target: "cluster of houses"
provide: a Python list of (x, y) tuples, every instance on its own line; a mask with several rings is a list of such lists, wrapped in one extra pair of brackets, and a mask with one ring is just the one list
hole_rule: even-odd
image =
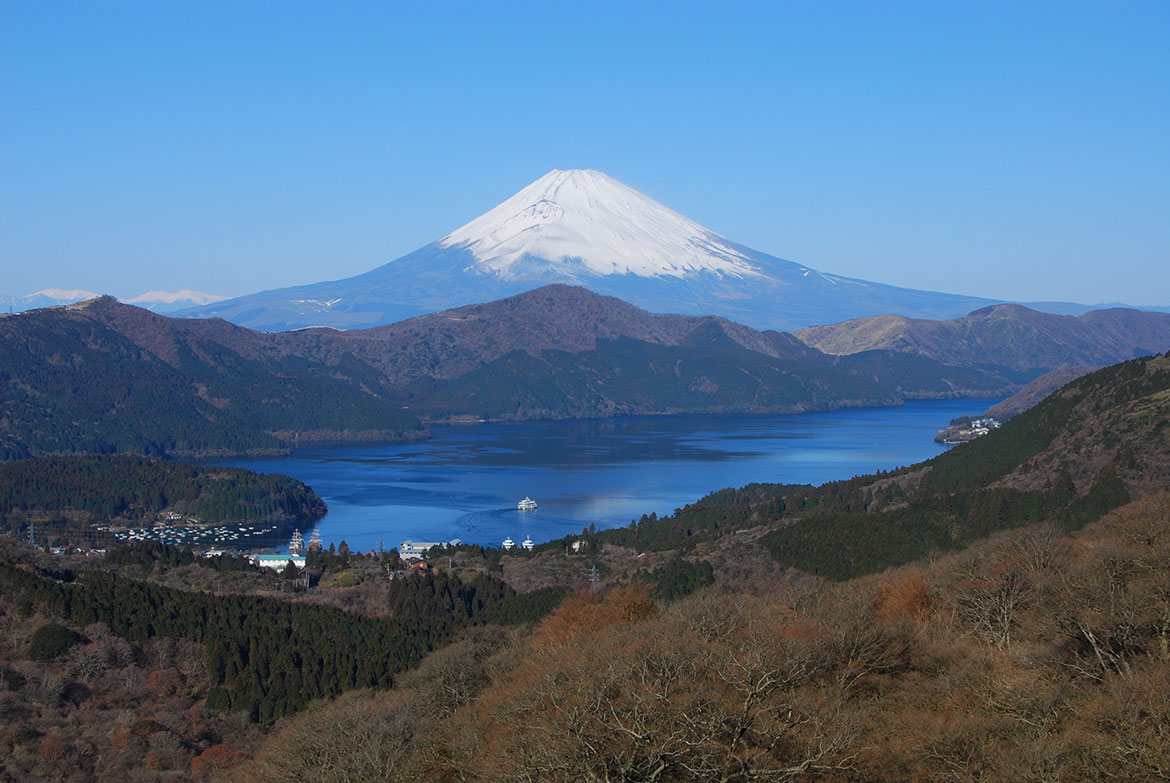
[[(304, 568), (307, 560), (306, 556), (309, 549), (322, 547), (320, 531), (314, 530), (307, 546), (299, 530), (293, 532), (287, 552), (277, 553), (250, 553), (245, 555), (252, 565), (277, 571), (283, 571), (290, 562), (298, 569)], [(445, 542), (405, 540), (398, 546), (398, 554), (408, 570), (428, 570), (430, 566), (424, 558), (434, 548), (458, 547), (463, 543), (459, 538)], [(107, 549), (91, 549), (87, 551), (66, 547), (52, 547), (51, 551), (56, 554), (79, 552), (90, 555), (104, 555)], [(235, 552), (219, 548), (207, 548), (200, 553), (206, 558), (228, 555)], [(574, 553), (582, 551), (589, 545), (585, 539), (579, 539), (568, 546)], [(524, 550), (533, 550), (534, 543), (531, 537), (527, 537), (518, 547)], [(502, 542), (502, 549), (509, 550), (517, 547), (514, 541), (509, 537)], [(30, 543), (35, 544), (35, 538), (30, 533)], [(373, 557), (378, 554), (371, 550), (367, 555)]]
[(1000, 421), (992, 417), (982, 417), (968, 420), (964, 419), (958, 420), (937, 434), (934, 441), (946, 444), (955, 444), (970, 441), (987, 434), (991, 431), (1002, 426)]

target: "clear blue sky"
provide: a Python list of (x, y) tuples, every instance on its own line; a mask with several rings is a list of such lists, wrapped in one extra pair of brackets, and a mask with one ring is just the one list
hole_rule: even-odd
[(113, 2), (0, 1), (0, 292), (20, 295), (45, 287), (83, 288), (128, 297), (152, 289), (191, 288), (228, 295), (358, 274), (428, 243), (494, 205), (552, 168), (598, 168), (740, 243), (826, 271), (900, 285), (1022, 300), (1120, 301), (1170, 305), (1170, 2), (795, 2), (611, 3)]

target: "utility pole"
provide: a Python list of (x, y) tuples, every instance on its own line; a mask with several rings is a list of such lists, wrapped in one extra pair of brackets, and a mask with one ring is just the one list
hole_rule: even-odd
[(596, 590), (599, 579), (597, 565), (593, 564), (590, 571), (590, 590)]

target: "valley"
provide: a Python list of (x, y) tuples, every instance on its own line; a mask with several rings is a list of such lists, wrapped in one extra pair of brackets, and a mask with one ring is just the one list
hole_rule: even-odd
[[(711, 771), (750, 781), (749, 772), (800, 768), (795, 779), (863, 780), (896, 766), (924, 778), (946, 774), (956, 759), (973, 759), (996, 778), (1030, 778), (1042, 768), (1079, 778), (1106, 764), (1135, 780), (1153, 779), (1165, 755), (1158, 728), (1169, 716), (1158, 698), (1167, 675), (1164, 570), (1169, 442), (1166, 435), (1170, 358), (1158, 356), (1128, 362), (1082, 377), (988, 435), (908, 467), (814, 485), (759, 483), (715, 492), (662, 516), (649, 514), (625, 527), (585, 530), (522, 553), (464, 545), (432, 558), (430, 569), (409, 571), (394, 553), (364, 555), (334, 546), (310, 558), (318, 587), (297, 594), (290, 580), (152, 545), (112, 553), (101, 573), (83, 559), (53, 558), (4, 544), (0, 623), (31, 616), (35, 634), (14, 634), (0, 651), (0, 666), (15, 703), (37, 707), (4, 727), (10, 762), (27, 775), (44, 768), (35, 748), (52, 747), (62, 767), (103, 780), (128, 764), (149, 763), (234, 780), (277, 780), (304, 773), (330, 726), (354, 727), (328, 737), (328, 747), (342, 752), (323, 772), (323, 780), (415, 779), (427, 769), (473, 770), (476, 781), (508, 780), (536, 767), (544, 779), (573, 781), (621, 765), (669, 769), (677, 780), (705, 780)], [(101, 738), (92, 720), (67, 729), (67, 693), (87, 693), (79, 703), (129, 737), (123, 754), (83, 750)], [(97, 680), (115, 653), (140, 675), (116, 687)], [(521, 712), (545, 742), (499, 745)], [(151, 662), (161, 654), (183, 664), (169, 681)], [(740, 740), (713, 728), (739, 716)], [(638, 725), (645, 739), (632, 743), (621, 725)], [(304, 628), (331, 628), (327, 644)], [(585, 735), (596, 751), (576, 756)], [(776, 684), (756, 693), (758, 677)], [(978, 714), (957, 707), (976, 699)]]

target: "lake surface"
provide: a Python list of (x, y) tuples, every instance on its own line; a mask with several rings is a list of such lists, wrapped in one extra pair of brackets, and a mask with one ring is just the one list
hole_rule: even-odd
[[(904, 406), (765, 417), (700, 416), (638, 417), (604, 420), (432, 427), (432, 439), (417, 443), (308, 448), (282, 458), (234, 460), (226, 464), (293, 476), (311, 486), (327, 503), (330, 511), (317, 525), (325, 543), (345, 541), (353, 548), (397, 547), (402, 541), (461, 541), (497, 546), (508, 536), (518, 542), (529, 536), (538, 543), (578, 532), (593, 523), (599, 528), (621, 526), (646, 513), (666, 514), (714, 490), (753, 482), (818, 483), (914, 463), (946, 450), (931, 438), (954, 417), (979, 413), (998, 400), (913, 401)], [(517, 511), (516, 502), (527, 495), (539, 502), (537, 511)]]

